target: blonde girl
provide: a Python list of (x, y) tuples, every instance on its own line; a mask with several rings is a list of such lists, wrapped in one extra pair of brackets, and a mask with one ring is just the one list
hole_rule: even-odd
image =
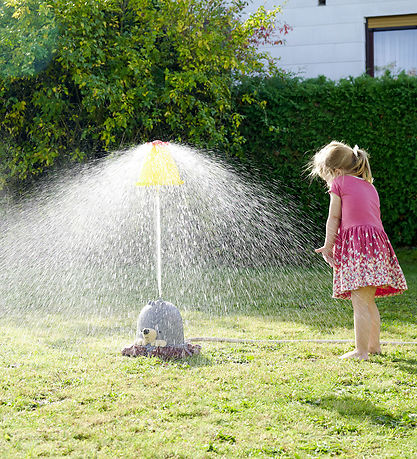
[(320, 254), (333, 269), (333, 298), (351, 299), (354, 313), (355, 350), (345, 354), (340, 358), (354, 358), (367, 360), (369, 354), (380, 353), (380, 316), (374, 298), (402, 294), (407, 288), (406, 281), (393, 249), (384, 230), (380, 216), (379, 196), (374, 186), (367, 152), (356, 147), (352, 148), (344, 143), (333, 141), (316, 153), (309, 164), (310, 173), (312, 177), (318, 176), (327, 182), (330, 195), (330, 205), (326, 228), (326, 236), (324, 245), (315, 251)]

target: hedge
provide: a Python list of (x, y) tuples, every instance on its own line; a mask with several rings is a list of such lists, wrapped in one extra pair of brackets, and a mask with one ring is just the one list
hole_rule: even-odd
[(417, 246), (417, 78), (401, 74), (396, 79), (387, 75), (380, 78), (372, 78), (366, 75), (334, 82), (323, 77), (303, 81), (297, 78), (249, 79), (240, 87), (239, 91), (256, 93), (256, 97), (265, 104), (239, 104), (239, 112), (245, 117), (240, 131), (247, 140), (246, 155), (260, 166), (267, 180), (278, 180), (287, 186), (293, 195), (320, 225), (324, 225), (327, 213), (328, 199), (324, 185), (318, 181), (311, 183), (305, 172), (305, 166), (314, 152), (332, 140), (344, 141), (352, 146), (356, 144), (368, 151), (375, 184), (380, 196), (383, 224), (393, 244), (405, 246)]

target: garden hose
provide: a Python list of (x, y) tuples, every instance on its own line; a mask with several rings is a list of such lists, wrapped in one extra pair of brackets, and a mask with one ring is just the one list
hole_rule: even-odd
[[(230, 338), (208, 337), (195, 337), (185, 340), (191, 342), (221, 342), (236, 343), (259, 344), (271, 344), (294, 343), (329, 343), (333, 344), (342, 343), (354, 343), (354, 340), (344, 339), (292, 339), (270, 340), (260, 340), (246, 339)], [(417, 341), (381, 341), (380, 344), (383, 345), (417, 345)]]

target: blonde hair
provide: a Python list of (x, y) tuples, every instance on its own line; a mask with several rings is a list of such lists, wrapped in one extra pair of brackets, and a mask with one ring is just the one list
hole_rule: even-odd
[(373, 180), (369, 162), (369, 155), (365, 150), (359, 149), (357, 145), (353, 148), (341, 142), (332, 141), (315, 154), (309, 163), (307, 168), (311, 177), (319, 176), (328, 183), (332, 181), (336, 176), (340, 175), (338, 170), (342, 171), (342, 175), (352, 175), (362, 178), (371, 184)]

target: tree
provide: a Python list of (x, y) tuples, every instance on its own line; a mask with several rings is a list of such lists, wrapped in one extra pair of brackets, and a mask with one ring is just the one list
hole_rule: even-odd
[[(0, 110), (2, 141), (0, 147), (3, 174), (21, 179), (38, 174), (57, 163), (71, 159), (80, 160), (104, 152), (156, 138), (190, 143), (198, 147), (219, 148), (238, 155), (245, 140), (239, 131), (242, 116), (234, 108), (232, 92), (246, 74), (277, 74), (277, 63), (258, 48), (264, 42), (278, 44), (288, 30), (276, 25), (280, 7), (268, 12), (262, 7), (244, 20), (245, 1), (207, 0), (89, 0), (69, 2), (65, 0), (5, 0), (0, 11), (0, 63), (3, 70), (0, 75), (0, 92), (2, 99)], [(244, 103), (258, 103), (252, 94), (246, 93), (240, 97)]]

